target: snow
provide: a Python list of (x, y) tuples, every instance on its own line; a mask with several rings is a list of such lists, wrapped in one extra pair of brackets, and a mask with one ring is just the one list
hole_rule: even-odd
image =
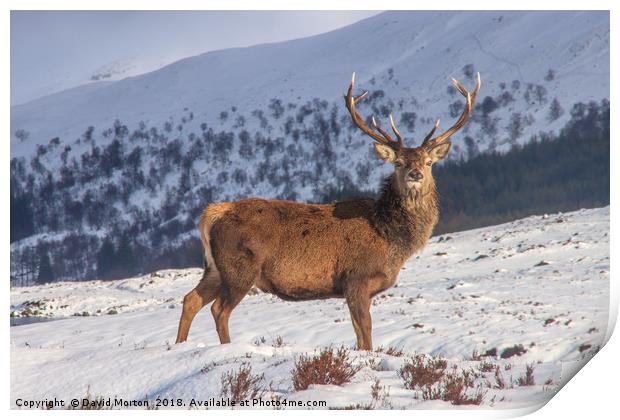
[[(515, 95), (516, 101), (496, 114), (503, 130), (513, 113), (532, 114), (538, 122), (524, 131), (521, 141), (528, 141), (531, 135), (543, 131), (557, 131), (568, 120), (570, 107), (577, 102), (609, 98), (609, 12), (551, 11), (443, 12), (386, 12), (336, 31), (297, 40), (210, 52), (178, 61), (155, 71), (115, 81), (91, 83), (11, 107), (11, 157), (30, 156), (38, 144), (45, 144), (56, 135), (66, 142), (78, 138), (90, 124), (101, 131), (118, 119), (132, 129), (141, 121), (157, 128), (170, 119), (177, 121), (190, 110), (195, 113), (194, 131), (202, 121), (216, 127), (219, 113), (234, 106), (248, 118), (253, 109), (265, 109), (270, 98), (280, 98), (285, 103), (302, 104), (314, 98), (322, 98), (341, 107), (341, 97), (352, 71), (357, 71), (359, 85), (371, 90), (382, 89), (393, 102), (415, 98), (419, 105), (405, 111), (415, 111), (420, 119), (451, 121), (447, 106), (455, 100), (446, 93), (451, 77), (463, 78), (463, 66), (471, 63), (483, 76), (482, 96), (497, 97), (502, 91), (500, 84), (518, 80), (523, 87)], [(528, 102), (522, 98), (526, 83), (545, 85), (550, 101), (556, 96), (565, 109), (564, 116), (551, 123), (547, 122), (548, 104)], [(120, 61), (111, 65), (112, 73), (124, 75), (124, 67), (135, 68)], [(485, 150), (490, 140), (481, 135), (479, 126), (471, 129)], [(31, 133), (28, 141), (20, 142), (13, 135), (20, 128)], [(415, 139), (421, 139), (431, 125), (416, 124)], [(545, 81), (544, 77), (551, 68), (557, 73), (553, 80)], [(393, 70), (394, 82), (384, 82), (389, 69)], [(500, 133), (499, 143), (507, 141), (504, 134)], [(377, 85), (368, 83), (376, 77)]]
[[(604, 342), (609, 314), (609, 207), (533, 217), (501, 225), (432, 238), (423, 252), (411, 258), (403, 268), (397, 286), (376, 297), (372, 306), (374, 346), (403, 348), (402, 358), (377, 352), (351, 351), (356, 364), (364, 365), (351, 382), (342, 386), (317, 385), (299, 393), (293, 390), (290, 373), (298, 356), (332, 345), (354, 347), (355, 339), (346, 304), (340, 299), (289, 303), (264, 293), (248, 295), (232, 314), (230, 324), (232, 343), (220, 346), (209, 309), (205, 308), (194, 321), (187, 343), (173, 345), (183, 297), (201, 278), (202, 269), (167, 270), (135, 278), (113, 281), (67, 282), (11, 289), (11, 311), (18, 315), (26, 309), (25, 302), (42, 301), (30, 307), (40, 315), (58, 320), (11, 327), (11, 405), (16, 408), (16, 399), (82, 398), (86, 395), (132, 399), (164, 397), (205, 400), (219, 396), (221, 375), (248, 361), (254, 374), (264, 374), (273, 394), (288, 400), (325, 400), (330, 408), (370, 402), (370, 388), (376, 379), (389, 389), (389, 403), (395, 408), (469, 408), (473, 406), (453, 406), (447, 401), (424, 401), (417, 391), (405, 389), (397, 371), (414, 352), (443, 357), (460, 368), (476, 367), (480, 362), (470, 360), (474, 351), (480, 354), (494, 347), (500, 350), (520, 343), (528, 352), (508, 359), (486, 358), (501, 367), (505, 380), (516, 384), (505, 389), (488, 388), (482, 408), (532, 408), (545, 404)], [(516, 381), (533, 362), (535, 386), (518, 386)], [(278, 335), (284, 339), (282, 347), (275, 344)], [(72, 316), (86, 312), (91, 316)]]

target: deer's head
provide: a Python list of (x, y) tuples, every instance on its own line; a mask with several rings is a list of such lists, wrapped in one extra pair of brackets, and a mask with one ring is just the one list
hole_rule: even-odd
[(472, 112), (476, 96), (480, 88), (480, 74), (477, 75), (476, 87), (473, 92), (469, 92), (457, 81), (453, 79), (454, 86), (466, 99), (466, 104), (462, 114), (453, 126), (440, 135), (433, 137), (439, 125), (439, 119), (418, 147), (406, 147), (391, 115), (390, 116), (390, 124), (396, 138), (395, 140), (377, 124), (376, 120), (372, 116), (372, 128), (368, 126), (358, 113), (355, 107), (357, 103), (365, 97), (368, 92), (365, 92), (355, 98), (352, 93), (355, 81), (355, 74), (354, 72), (345, 99), (346, 106), (350, 113), (353, 121), (364, 133), (374, 139), (373, 146), (378, 157), (384, 161), (394, 165), (394, 174), (393, 179), (397, 187), (403, 195), (417, 195), (417, 193), (423, 192), (434, 183), (431, 170), (433, 164), (444, 158), (450, 150), (451, 143), (448, 139), (465, 124)]

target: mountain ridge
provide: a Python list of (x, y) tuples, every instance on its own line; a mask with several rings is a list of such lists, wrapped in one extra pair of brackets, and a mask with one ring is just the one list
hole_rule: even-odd
[[(86, 85), (51, 95), (11, 108), (11, 130), (25, 129), (40, 143), (56, 136), (73, 140), (89, 125), (109, 124), (118, 118), (132, 126), (143, 120), (151, 125), (182, 113), (184, 108), (194, 109), (196, 114), (208, 122), (219, 111), (234, 105), (243, 112), (262, 106), (272, 97), (303, 102), (316, 97), (334, 101), (344, 90), (351, 71), (357, 71), (360, 88), (371, 89), (366, 82), (392, 68), (399, 77), (402, 95), (422, 98), (430, 107), (427, 117), (434, 119), (432, 114), (445, 114), (445, 106), (441, 112), (433, 104), (446, 102), (445, 90), (451, 77), (458, 77), (462, 66), (469, 64), (457, 51), (455, 60), (447, 49), (467, 48), (472, 55), (471, 61), (483, 76), (483, 96), (495, 94), (499, 83), (520, 79), (521, 83), (539, 82), (554, 63), (550, 60), (548, 68), (540, 68), (537, 80), (533, 80), (531, 64), (519, 63), (524, 57), (540, 61), (541, 55), (568, 48), (577, 59), (565, 62), (590, 82), (593, 74), (585, 73), (586, 63), (603, 68), (600, 75), (608, 75), (608, 14), (577, 12), (386, 12), (340, 29), (311, 37), (247, 47), (213, 51), (180, 60), (154, 71), (102, 85)], [(558, 95), (563, 103), (602, 99), (608, 91), (608, 76), (601, 86), (591, 82), (588, 90), (562, 88)], [(552, 18), (557, 21), (546, 30), (537, 29), (536, 35), (513, 40), (513, 58), (503, 56), (505, 40), (494, 40), (493, 36), (504, 32), (508, 38)], [(520, 43), (540, 41), (532, 56)], [(567, 28), (571, 29), (570, 46), (564, 41), (554, 41), (551, 35), (567, 36)], [(574, 74), (556, 69), (556, 80), (564, 78), (575, 79)], [(13, 141), (14, 155), (24, 155), (21, 145)], [(603, 58), (591, 59), (595, 47), (602, 51)], [(433, 62), (436, 75), (419, 63)], [(444, 22), (446, 26), (437, 33), (431, 26)], [(385, 89), (387, 93), (394, 93), (394, 87)], [(425, 47), (439, 44), (442, 49), (436, 48)]]

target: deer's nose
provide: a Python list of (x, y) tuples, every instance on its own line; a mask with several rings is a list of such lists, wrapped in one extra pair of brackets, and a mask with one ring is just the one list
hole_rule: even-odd
[(414, 181), (419, 181), (423, 178), (423, 174), (419, 171), (417, 170), (413, 170), (409, 172), (408, 175), (409, 180)]

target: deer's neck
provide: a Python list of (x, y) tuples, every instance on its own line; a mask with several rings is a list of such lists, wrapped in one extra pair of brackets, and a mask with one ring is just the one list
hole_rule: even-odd
[(384, 182), (381, 194), (375, 204), (374, 221), (376, 229), (390, 244), (395, 255), (406, 259), (425, 246), (438, 219), (438, 209), (435, 185), (432, 179), (426, 184), (422, 190), (403, 194), (396, 184), (395, 176), (390, 176)]

